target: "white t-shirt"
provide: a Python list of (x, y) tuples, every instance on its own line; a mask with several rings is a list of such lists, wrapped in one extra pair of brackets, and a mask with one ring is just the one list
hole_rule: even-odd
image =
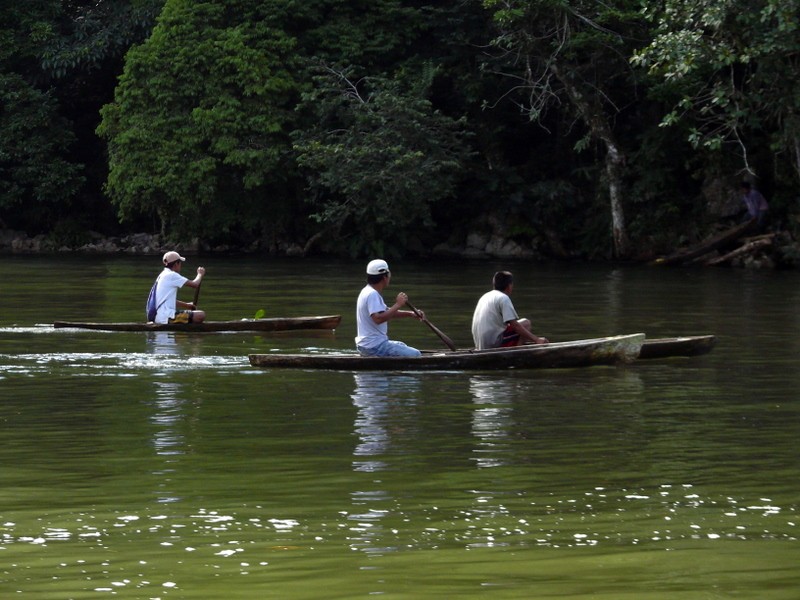
[(372, 314), (383, 312), (388, 308), (379, 292), (370, 285), (366, 285), (361, 291), (357, 300), (356, 312), (357, 334), (355, 341), (357, 347), (374, 348), (388, 340), (388, 322), (376, 324), (371, 317)]
[(476, 349), (482, 349), (498, 347), (500, 342), (500, 338), (509, 321), (519, 319), (510, 297), (506, 294), (497, 290), (492, 290), (483, 295), (477, 303), (472, 322), (472, 331), (473, 339)]
[(161, 324), (167, 323), (169, 319), (174, 318), (176, 312), (177, 292), (189, 279), (170, 269), (165, 269), (159, 277), (156, 289), (156, 306), (158, 307), (154, 323)]

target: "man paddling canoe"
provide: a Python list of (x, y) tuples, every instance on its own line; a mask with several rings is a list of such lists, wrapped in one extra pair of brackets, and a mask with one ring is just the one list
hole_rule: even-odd
[(162, 261), (165, 267), (157, 279), (154, 288), (154, 300), (156, 311), (154, 322), (158, 324), (173, 323), (202, 323), (205, 319), (205, 311), (197, 310), (195, 304), (177, 300), (177, 290), (185, 285), (192, 288), (199, 288), (206, 270), (202, 266), (197, 268), (197, 274), (193, 281), (179, 274), (183, 263), (186, 259), (177, 252), (169, 251), (164, 254)]
[(395, 303), (388, 308), (381, 295), (382, 290), (389, 286), (391, 275), (388, 265), (385, 260), (377, 259), (371, 261), (366, 267), (367, 283), (358, 296), (356, 311), (357, 327), (356, 347), (362, 356), (393, 356), (416, 357), (421, 355), (420, 351), (401, 342), (388, 339), (388, 321), (395, 318), (412, 317), (422, 320), (425, 314), (420, 311), (399, 310), (407, 303), (407, 295), (401, 291), (397, 296)]

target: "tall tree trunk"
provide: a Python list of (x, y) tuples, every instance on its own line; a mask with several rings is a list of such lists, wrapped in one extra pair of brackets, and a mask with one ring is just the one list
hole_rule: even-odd
[(615, 256), (619, 258), (627, 258), (630, 254), (630, 243), (628, 238), (623, 205), (623, 174), (625, 162), (625, 158), (618, 146), (613, 141), (605, 140), (607, 149), (606, 160), (606, 169), (611, 208), (612, 224), (612, 232)]
[(160, 238), (163, 244), (166, 238), (167, 223), (168, 215), (167, 211), (159, 207), (156, 210), (160, 224)]
[(611, 211), (612, 233), (614, 256), (618, 258), (627, 258), (630, 254), (630, 242), (628, 237), (623, 204), (623, 174), (625, 166), (625, 156), (613, 133), (608, 121), (596, 103), (586, 99), (570, 75), (570, 68), (563, 74), (557, 63), (553, 62), (550, 67), (553, 73), (563, 85), (570, 100), (589, 129), (593, 138), (601, 140), (606, 148), (606, 156), (605, 160)]

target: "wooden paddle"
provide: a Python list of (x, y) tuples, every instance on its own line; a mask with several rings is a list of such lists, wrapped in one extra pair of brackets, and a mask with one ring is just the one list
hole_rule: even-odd
[(195, 289), (194, 296), (192, 304), (196, 307), (192, 310), (196, 310), (198, 301), (199, 300), (200, 288), (202, 284), (202, 280), (201, 280)]
[(456, 347), (453, 341), (445, 334), (435, 326), (425, 317), (406, 299), (406, 304), (436, 335), (451, 349), (449, 350), (455, 351)]

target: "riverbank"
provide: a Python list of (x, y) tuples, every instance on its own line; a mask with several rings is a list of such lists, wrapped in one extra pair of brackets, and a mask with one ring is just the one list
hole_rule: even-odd
[[(226, 253), (267, 254), (290, 257), (302, 256), (305, 252), (303, 245), (290, 243), (272, 244), (267, 247), (256, 242), (248, 246), (221, 245), (211, 246), (196, 239), (188, 243), (184, 242), (174, 243), (157, 234), (138, 233), (121, 236), (108, 236), (90, 232), (86, 234), (87, 241), (80, 243), (63, 243), (48, 235), (29, 236), (23, 232), (7, 229), (0, 231), (0, 253), (28, 254), (49, 253), (92, 253), (111, 254), (120, 253), (138, 255), (156, 255), (172, 249), (187, 254), (206, 253)], [(441, 243), (431, 250), (430, 254), (443, 257), (486, 258), (529, 259), (546, 258), (541, 254), (514, 241), (505, 239), (497, 235), (470, 234), (462, 245)]]
[(156, 255), (172, 249), (187, 253), (196, 253), (203, 250), (197, 240), (191, 243), (166, 244), (158, 234), (139, 233), (122, 236), (106, 236), (96, 233), (87, 233), (88, 242), (77, 244), (70, 244), (60, 243), (51, 236), (41, 234), (34, 236), (29, 236), (23, 232), (7, 229), (0, 231), (0, 253), (28, 254), (51, 253), (88, 253), (109, 254), (122, 253), (129, 254)]
[[(168, 250), (174, 250), (187, 254), (221, 254), (225, 253), (262, 254), (286, 257), (296, 257), (305, 255), (302, 245), (288, 243), (273, 245), (267, 248), (256, 242), (247, 246), (220, 245), (210, 246), (197, 240), (174, 243), (157, 234), (137, 233), (120, 236), (107, 236), (89, 231), (81, 243), (65, 243), (45, 234), (29, 236), (24, 232), (6, 229), (0, 231), (0, 253), (21, 254), (62, 253), (151, 255), (159, 255)], [(428, 252), (433, 256), (447, 258), (533, 260), (553, 258), (534, 249), (497, 235), (470, 234), (462, 245), (441, 243)], [(773, 235), (769, 245), (762, 245), (752, 251), (732, 258), (724, 263), (729, 266), (754, 269), (787, 268), (800, 268), (800, 245), (786, 232), (779, 232)], [(640, 257), (640, 262), (650, 262), (655, 256)]]

